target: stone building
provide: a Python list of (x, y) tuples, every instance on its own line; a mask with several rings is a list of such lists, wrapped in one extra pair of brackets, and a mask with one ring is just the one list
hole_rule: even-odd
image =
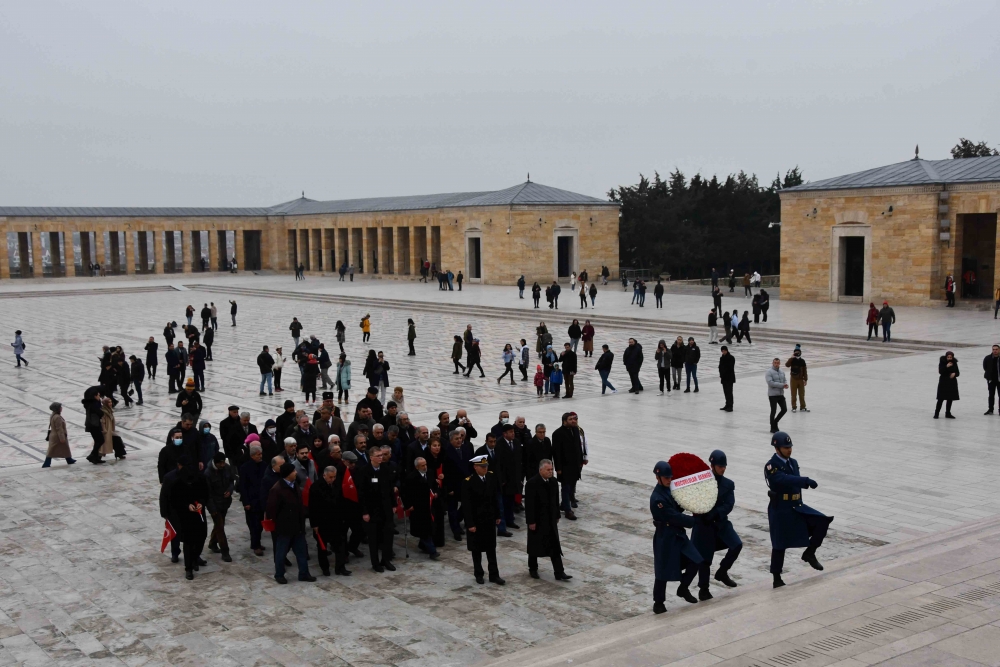
[(87, 276), (90, 264), (100, 263), (109, 274), (178, 273), (224, 270), (234, 257), (240, 270), (290, 271), (301, 262), (309, 272), (335, 272), (342, 264), (354, 265), (356, 273), (394, 276), (418, 276), (420, 259), (427, 258), (439, 268), (463, 272), (467, 281), (511, 285), (523, 273), (528, 281), (546, 282), (585, 269), (595, 278), (603, 264), (617, 272), (619, 239), (618, 204), (527, 181), (500, 191), (329, 201), (315, 201), (304, 197), (268, 208), (126, 208), (0, 207), (0, 228), (8, 243), (0, 243), (0, 277)]
[[(1000, 283), (998, 268), (997, 216), (1000, 209), (1000, 157), (937, 160), (913, 160), (790, 188), (781, 192), (781, 298), (793, 300), (890, 303), (904, 305), (932, 305), (945, 300), (944, 284), (948, 274), (953, 274), (958, 284), (957, 298), (967, 300), (990, 300)], [(974, 276), (976, 281), (963, 285), (963, 277)]]

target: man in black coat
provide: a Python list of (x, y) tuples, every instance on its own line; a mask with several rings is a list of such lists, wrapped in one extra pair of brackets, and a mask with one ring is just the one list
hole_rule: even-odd
[(206, 361), (210, 361), (213, 360), (212, 353), (212, 346), (214, 342), (214, 329), (210, 328), (203, 334), (203, 344), (206, 350)]
[(561, 398), (572, 398), (574, 389), (574, 377), (577, 371), (577, 353), (573, 351), (570, 343), (564, 343), (564, 350), (560, 356), (566, 391), (565, 395)]
[(180, 356), (171, 341), (168, 345), (168, 349), (165, 355), (165, 359), (169, 381), (168, 393), (173, 394), (179, 392), (179, 381), (183, 367)]
[(198, 391), (196, 391), (194, 378), (188, 378), (185, 383), (184, 391), (179, 393), (175, 403), (176, 407), (180, 408), (182, 414), (190, 414), (197, 420), (202, 412), (203, 406), (202, 399)]
[(275, 420), (277, 441), (281, 442), (296, 425), (295, 418), (295, 403), (289, 399), (284, 402), (284, 411)]
[(310, 487), (308, 512), (311, 526), (316, 538), (319, 563), (325, 576), (329, 576), (330, 572), (327, 547), (335, 554), (335, 573), (347, 577), (352, 573), (346, 569), (346, 527), (344, 521), (345, 515), (341, 481), (338, 477), (337, 468), (328, 465), (324, 470), (321, 478)]
[[(175, 531), (177, 531), (175, 523), (177, 519), (174, 514), (171, 504), (171, 491), (178, 478), (181, 467), (180, 456), (173, 457), (173, 452), (161, 450), (160, 459), (158, 470), (160, 474), (161, 487), (159, 499), (160, 516), (171, 523)], [(179, 562), (181, 547), (179, 532), (170, 542), (171, 554), (171, 561), (175, 563)], [(165, 452), (173, 459), (172, 464), (174, 468), (165, 470), (161, 469), (161, 465), (168, 463), (163, 460)], [(172, 445), (168, 445), (163, 449), (167, 450)]]
[(130, 369), (131, 380), (137, 396), (136, 405), (143, 405), (143, 399), (141, 387), (146, 375), (146, 370), (142, 362), (134, 354), (130, 356), (131, 362)]
[[(414, 470), (414, 463), (416, 458), (426, 456), (429, 445), (429, 432), (426, 426), (419, 426), (416, 431), (416, 439), (408, 444), (403, 451), (402, 461), (404, 470)], [(450, 431), (441, 434), (442, 442), (449, 437)]]
[[(485, 435), (486, 444), (475, 450), (475, 456), (487, 456), (488, 470), (492, 473), (497, 483), (497, 503), (503, 509), (500, 522), (497, 527), (497, 535), (505, 537), (513, 536), (507, 529), (506, 514), (506, 500), (504, 496), (504, 490), (512, 471), (512, 463), (509, 451), (496, 448), (496, 439), (491, 432)], [(512, 497), (510, 509), (512, 517), (513, 506)], [(519, 528), (516, 524), (512, 527)]]
[(195, 381), (195, 388), (201, 391), (205, 391), (204, 373), (206, 366), (207, 351), (196, 340), (191, 343), (189, 355), (191, 359), (193, 378)]
[(583, 453), (580, 432), (578, 426), (578, 416), (574, 411), (562, 415), (562, 426), (553, 433), (552, 444), (553, 454), (552, 458), (559, 482), (562, 488), (562, 508), (568, 520), (576, 520), (576, 516), (573, 510), (576, 504), (574, 500), (576, 483), (582, 477)]
[(437, 482), (434, 475), (429, 474), (426, 460), (419, 456), (415, 461), (415, 469), (405, 475), (402, 491), (403, 500), (409, 519), (409, 533), (418, 539), (418, 548), (429, 555), (430, 559), (437, 560), (439, 556), (433, 539), (434, 527), (434, 519), (431, 507), (431, 502), (439, 493)]
[(475, 447), (473, 440), (478, 436), (478, 432), (472, 423), (465, 409), (457, 409), (455, 419), (449, 422), (447, 420), (447, 413), (442, 413), (439, 416), (439, 421), (444, 421), (446, 426), (439, 423), (442, 433), (443, 438), (445, 433), (449, 433), (459, 427), (465, 429), (465, 439), (471, 446)]
[(275, 566), (275, 580), (280, 584), (286, 584), (285, 573), (285, 558), (290, 548), (294, 552), (298, 565), (298, 580), (312, 582), (317, 579), (308, 572), (307, 547), (303, 531), (306, 516), (302, 501), (301, 492), (296, 483), (297, 472), (293, 463), (285, 462), (280, 467), (278, 473), (279, 478), (270, 491), (267, 502), (267, 516), (274, 522), (275, 548), (274, 558)]
[(551, 559), (556, 580), (570, 580), (572, 575), (566, 574), (563, 566), (557, 525), (560, 518), (560, 511), (558, 482), (553, 479), (553, 466), (550, 460), (542, 460), (537, 472), (525, 485), (525, 520), (528, 526), (527, 546), (529, 573), (532, 578), (538, 579), (538, 557), (547, 557)]
[[(195, 468), (203, 471), (203, 467), (200, 462), (201, 437), (195, 426), (195, 417), (186, 413), (177, 424), (169, 431), (165, 442), (166, 446), (175, 446), (174, 442), (179, 431), (182, 442), (179, 448), (178, 458), (183, 455), (190, 458)], [(172, 463), (167, 469), (172, 469)]]
[(264, 461), (262, 447), (254, 443), (249, 449), (249, 457), (239, 468), (238, 491), (245, 513), (245, 518), (250, 534), (250, 548), (258, 556), (263, 556), (263, 548), (261, 542), (264, 505), (261, 493), (261, 485), (265, 474), (268, 469), (268, 464)]
[(709, 461), (718, 486), (718, 497), (712, 510), (705, 514), (695, 516), (696, 521), (691, 533), (691, 541), (704, 559), (699, 566), (699, 600), (707, 600), (713, 597), (709, 591), (709, 577), (715, 550), (727, 549), (714, 578), (729, 587), (736, 587), (737, 583), (729, 577), (728, 572), (738, 557), (742, 549), (742, 542), (732, 526), (729, 516), (735, 505), (735, 483), (724, 476), (727, 466), (727, 456), (720, 450), (715, 450), (710, 454)]
[(724, 345), (720, 349), (719, 371), (720, 375), (720, 380), (723, 388), (726, 404), (720, 410), (731, 412), (733, 411), (733, 386), (736, 380), (735, 373), (735, 359), (728, 349), (728, 346)]
[(506, 410), (500, 410), (498, 423), (493, 426), (490, 431), (498, 440), (502, 437), (503, 428), (509, 423), (509, 412)]
[(294, 437), (300, 450), (304, 446), (311, 450), (315, 439), (321, 437), (317, 429), (311, 424), (308, 415), (303, 415), (299, 417), (297, 428), (295, 428), (290, 437)]
[(537, 471), (540, 461), (544, 459), (552, 460), (553, 456), (553, 449), (551, 441), (546, 435), (547, 430), (545, 425), (540, 423), (535, 426), (535, 435), (523, 445), (523, 470), (527, 472), (532, 471)]
[(365, 523), (372, 567), (374, 571), (381, 573), (386, 570), (395, 571), (389, 556), (392, 550), (393, 529), (394, 487), (393, 471), (387, 465), (383, 466), (381, 460), (381, 450), (374, 449), (369, 453), (370, 465), (357, 465), (354, 471), (354, 480), (358, 490), (362, 513), (362, 519)]
[(623, 362), (629, 375), (632, 386), (628, 393), (636, 393), (641, 392), (644, 388), (641, 383), (638, 376), (643, 360), (642, 346), (633, 338), (629, 338), (628, 345), (623, 354)]
[(984, 377), (987, 381), (988, 387), (988, 409), (984, 414), (993, 414), (994, 410), (995, 396), (1000, 378), (1000, 345), (993, 345), (991, 354), (986, 356), (983, 360)]
[(496, 527), (501, 523), (501, 516), (498, 500), (499, 486), (494, 474), (489, 471), (488, 456), (482, 455), (471, 459), (474, 470), (473, 474), (465, 479), (462, 488), (462, 506), (466, 524), (467, 549), (472, 553), (475, 577), (478, 584), (484, 584), (484, 573), (482, 565), (482, 553), (486, 553), (488, 562), (489, 580), (499, 585), (505, 585), (505, 580), (500, 577), (496, 558)]
[(381, 402), (378, 398), (378, 387), (369, 387), (364, 398), (359, 401), (356, 407), (355, 414), (355, 420), (361, 413), (364, 408), (370, 408), (371, 412), (370, 418), (376, 422), (380, 422), (384, 416), (383, 406)]
[(460, 504), (462, 493), (463, 480), (474, 472), (470, 460), (474, 454), (471, 444), (465, 441), (463, 433), (456, 430), (448, 434), (448, 444), (443, 447), (444, 496), (448, 513), (449, 523), (455, 540), (459, 542), (464, 534), (461, 525), (463, 514)]
[(517, 497), (523, 493), (524, 469), (524, 456), (522, 444), (515, 436), (515, 428), (513, 424), (506, 424), (502, 430), (501, 437), (497, 438), (496, 446), (500, 451), (508, 452), (506, 475), (501, 488), (501, 493), (503, 498), (504, 518), (507, 526), (516, 529), (521, 528), (515, 522), (514, 513), (516, 509)]
[(242, 431), (240, 427), (239, 407), (231, 404), (228, 408), (228, 416), (219, 422), (219, 434), (222, 441), (223, 449), (231, 463), (237, 460), (242, 460), (242, 451), (245, 438), (241, 435)]

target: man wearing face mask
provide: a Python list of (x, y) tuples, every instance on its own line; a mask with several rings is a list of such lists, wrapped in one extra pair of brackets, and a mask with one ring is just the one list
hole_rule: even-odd
[(499, 422), (493, 426), (490, 431), (498, 441), (500, 440), (505, 426), (509, 423), (509, 412), (503, 409), (499, 414)]
[(238, 488), (241, 502), (244, 508), (246, 521), (250, 534), (250, 549), (258, 556), (263, 556), (263, 548), (261, 544), (262, 528), (261, 521), (263, 517), (264, 507), (261, 496), (261, 486), (265, 473), (268, 468), (264, 460), (261, 445), (254, 444), (249, 447), (249, 458), (239, 467)]
[(792, 412), (797, 412), (797, 404), (801, 404), (801, 412), (809, 412), (806, 406), (805, 395), (805, 388), (808, 378), (806, 361), (802, 358), (801, 345), (796, 343), (793, 356), (786, 361), (785, 366), (789, 368), (791, 397), (792, 401)]
[(200, 424), (200, 457), (199, 459), (202, 464), (202, 470), (209, 470), (213, 464), (215, 457), (220, 451), (220, 447), (217, 439), (211, 432), (211, 423), (204, 419)]
[(276, 423), (273, 419), (269, 419), (265, 422), (264, 431), (260, 436), (260, 446), (262, 449), (263, 461), (268, 461), (272, 458), (282, 453), (283, 449), (278, 435)]
[(193, 415), (185, 413), (181, 419), (169, 433), (165, 444), (171, 445), (177, 431), (179, 431), (181, 436), (182, 441), (179, 446), (180, 448), (180, 455), (187, 455), (191, 460), (193, 467), (201, 471), (204, 471), (204, 466), (200, 463), (201, 435), (195, 425), (197, 418)]

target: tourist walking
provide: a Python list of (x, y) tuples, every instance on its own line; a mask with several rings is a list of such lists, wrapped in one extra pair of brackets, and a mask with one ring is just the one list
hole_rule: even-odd
[(136, 393), (137, 399), (135, 405), (143, 405), (142, 384), (146, 376), (146, 370), (141, 361), (134, 355), (130, 355), (130, 379)]
[(669, 348), (667, 347), (664, 339), (660, 339), (654, 356), (659, 379), (659, 390), (660, 394), (664, 394), (664, 388), (666, 385), (666, 392), (670, 393), (672, 382), (670, 376), (670, 371), (671, 353)]
[(587, 302), (587, 291), (585, 283), (581, 282), (580, 285), (579, 292), (580, 304), (581, 302), (580, 308), (584, 309), (588, 307)]
[(758, 294), (755, 294), (752, 299), (752, 303), (751, 308), (753, 313), (754, 319), (754, 324), (759, 323), (760, 319), (761, 310), (760, 305), (760, 298)]
[(215, 302), (210, 302), (209, 306), (211, 326), (213, 330), (218, 330), (218, 309), (214, 303)]
[(293, 317), (292, 321), (288, 328), (290, 331), (296, 348), (299, 346), (300, 342), (302, 328), (302, 324), (298, 321), (297, 317)]
[(158, 345), (155, 341), (154, 337), (150, 336), (144, 347), (146, 354), (145, 366), (147, 373), (147, 377), (151, 380), (155, 380), (156, 370), (158, 363), (157, 357)]
[(733, 386), (736, 380), (735, 373), (735, 358), (729, 352), (728, 346), (722, 345), (720, 349), (719, 372), (725, 399), (725, 404), (720, 410), (728, 412), (733, 412)]
[(367, 343), (370, 339), (371, 326), (370, 319), (370, 314), (366, 313), (366, 314), (361, 320), (360, 325), (359, 325), (363, 332), (363, 343)]
[(265, 395), (264, 389), (267, 385), (267, 395), (273, 395), (273, 378), (274, 376), (273, 369), (275, 361), (269, 352), (268, 346), (264, 345), (256, 360), (261, 376), (259, 391), (260, 397)]
[(724, 328), (724, 338), (727, 344), (731, 344), (734, 331), (732, 326), (731, 315), (727, 310), (721, 317)]
[[(351, 388), (351, 363), (347, 358), (346, 353), (341, 353), (338, 361), (336, 373), (336, 387), (338, 391), (338, 403), (349, 404), (349, 392)], [(346, 443), (349, 449), (351, 443)]]
[(14, 348), (14, 352), (16, 359), (18, 369), (23, 362), (25, 366), (28, 366), (28, 360), (22, 356), (26, 346), (23, 341), (22, 336), (22, 330), (16, 330), (14, 342), (10, 345)]
[(709, 313), (708, 318), (708, 325), (710, 332), (710, 344), (718, 344), (718, 317), (716, 308), (712, 308)]
[(570, 339), (570, 345), (573, 351), (576, 351), (580, 340), (582, 337), (582, 330), (580, 325), (578, 319), (574, 319), (568, 329), (568, 335)]
[(685, 350), (685, 363), (686, 385), (685, 393), (691, 393), (691, 381), (693, 376), (695, 385), (694, 394), (699, 392), (697, 373), (697, 366), (700, 361), (701, 352), (693, 337), (689, 337), (687, 346)]
[(470, 377), (473, 368), (478, 368), (481, 374), (480, 377), (486, 377), (480, 362), (481, 360), (481, 351), (479, 345), (479, 339), (474, 338), (468, 351), (467, 362), (467, 367), (465, 377)]
[(589, 294), (592, 308), (596, 306), (595, 302), (598, 291), (595, 283), (591, 283), (589, 290)]
[(731, 269), (729, 272), (728, 280), (729, 292), (733, 293), (735, 288), (736, 282), (735, 272)]
[(346, 341), (346, 327), (341, 320), (337, 320), (335, 327), (336, 335), (336, 339), (340, 348), (340, 352), (344, 354), (344, 344)]
[(558, 522), (560, 518), (559, 483), (553, 479), (553, 463), (548, 459), (542, 459), (539, 464), (535, 473), (524, 485), (524, 503), (525, 521), (528, 527), (527, 546), (529, 575), (535, 579), (540, 578), (538, 572), (538, 557), (549, 558), (552, 562), (554, 577), (557, 581), (569, 581), (572, 577), (565, 572), (561, 556), (562, 555), (558, 532)]
[(873, 302), (870, 302), (869, 309), (866, 318), (866, 323), (868, 326), (868, 333), (867, 340), (871, 340), (873, 332), (876, 337), (878, 337), (879, 315), (879, 311)]
[(879, 312), (879, 320), (883, 329), (883, 342), (890, 342), (891, 340), (890, 326), (895, 323), (895, 315), (893, 310), (889, 305), (887, 301), (884, 301), (881, 309)]
[(532, 298), (535, 309), (538, 309), (540, 300), (541, 292), (541, 288), (537, 281), (533, 283), (531, 293), (532, 291)]
[[(772, 366), (765, 373), (765, 380), (768, 387), (768, 398), (770, 405), (770, 427), (771, 433), (777, 433), (779, 429), (778, 424), (787, 411), (787, 407), (784, 395), (784, 389), (788, 388), (786, 377), (780, 366), (780, 359), (774, 358), (772, 361)], [(776, 415), (776, 411), (780, 406), (780, 412)]]
[(663, 304), (663, 299), (664, 287), (661, 282), (660, 278), (656, 278), (656, 284), (654, 288), (654, 295), (657, 309), (662, 308)]
[(721, 304), (722, 294), (720, 289), (717, 286), (712, 288), (712, 295), (714, 307), (717, 312), (721, 311)]
[(518, 367), (522, 375), (522, 381), (528, 381), (527, 370), (530, 360), (530, 349), (526, 342), (526, 339), (521, 339), (519, 351), (518, 350), (519, 363)]
[(686, 347), (684, 344), (683, 337), (678, 336), (670, 348), (670, 368), (674, 390), (680, 390), (681, 377), (686, 355)]
[(218, 451), (213, 458), (212, 464), (206, 468), (206, 477), (209, 489), (207, 507), (213, 522), (213, 527), (208, 542), (209, 550), (215, 553), (221, 553), (221, 561), (228, 562), (232, 561), (225, 529), (226, 516), (232, 503), (232, 495), (235, 488), (235, 474), (233, 469), (226, 461), (226, 454)]
[(453, 345), (451, 357), (453, 361), (455, 368), (454, 374), (459, 374), (465, 371), (465, 366), (461, 363), (464, 347), (462, 337), (456, 334), (453, 338)]
[(76, 460), (72, 458), (68, 437), (66, 423), (61, 414), (63, 405), (57, 401), (48, 406), (51, 412), (47, 440), (48, 446), (42, 468), (49, 468), (53, 458), (64, 458), (67, 464), (74, 464)]
[(87, 457), (88, 461), (94, 464), (103, 464), (103, 456), (101, 452), (104, 442), (104, 437), (101, 420), (103, 415), (101, 390), (101, 386), (92, 386), (87, 389), (81, 402), (85, 413), (85, 431), (90, 433), (94, 443), (91, 452)]
[(745, 298), (752, 295), (751, 282), (751, 277), (749, 273), (745, 273), (742, 280), (743, 285), (745, 294), (744, 295)]
[(505, 369), (501, 376), (497, 380), (498, 384), (500, 384), (502, 379), (510, 373), (510, 384), (515, 385), (514, 373), (512, 367), (513, 363), (517, 358), (510, 344), (506, 344), (501, 356), (501, 360), (505, 367)]
[(937, 400), (934, 418), (938, 420), (942, 404), (945, 403), (945, 417), (949, 419), (955, 419), (951, 412), (952, 403), (959, 400), (959, 395), (957, 378), (960, 374), (957, 360), (952, 351), (948, 351), (939, 359), (939, 378), (937, 392)]
[(328, 352), (325, 348), (325, 344), (320, 343), (318, 350), (317, 357), (320, 369), (320, 376), (322, 380), (322, 390), (334, 387), (334, 382), (329, 375), (329, 369), (334, 365)]
[(205, 515), (209, 492), (206, 477), (199, 472), (195, 463), (184, 456), (176, 478), (168, 487), (168, 492), (171, 522), (183, 547), (185, 578), (192, 581), (194, 571), (203, 562), (201, 557), (207, 534)]
[(566, 395), (562, 398), (572, 398), (574, 393), (574, 379), (578, 369), (578, 358), (577, 354), (569, 343), (564, 343), (564, 350), (559, 357), (566, 387)]
[(236, 323), (236, 318), (238, 307), (237, 309), (237, 304), (235, 300), (230, 300), (229, 302), (231, 305), (231, 313), (232, 325), (233, 327), (237, 326)]
[(639, 373), (643, 360), (642, 346), (633, 338), (629, 338), (627, 347), (623, 354), (623, 362), (629, 375), (631, 382), (631, 387), (628, 393), (640, 393), (644, 388), (639, 379)]
[(739, 323), (738, 327), (737, 342), (741, 343), (744, 338), (747, 340), (748, 344), (752, 344), (750, 333), (750, 323), (748, 311), (744, 311), (742, 319)]
[(793, 356), (786, 361), (785, 366), (789, 368), (792, 409), (793, 414), (797, 411), (797, 405), (801, 403), (801, 412), (809, 412), (806, 406), (805, 395), (805, 388), (808, 379), (807, 366), (806, 361), (802, 358), (801, 345), (797, 343), (793, 352)]
[(983, 359), (984, 378), (987, 380), (989, 401), (988, 402), (988, 409), (984, 414), (986, 415), (993, 414), (994, 408), (995, 397), (1000, 379), (1000, 345), (993, 345), (991, 353)]
[(519, 298), (523, 300), (523, 294), (526, 284), (526, 282), (523, 273), (516, 282), (519, 292)]
[(302, 385), (305, 404), (313, 404), (316, 402), (317, 380), (320, 373), (319, 362), (315, 355), (310, 353), (307, 358), (303, 366)]
[(595, 370), (597, 370), (601, 378), (601, 393), (605, 395), (606, 389), (610, 388), (613, 394), (617, 392), (614, 386), (608, 379), (613, 363), (614, 355), (610, 350), (609, 345), (602, 345), (602, 354), (595, 365)]
[(416, 338), (416, 333), (414, 320), (412, 318), (408, 318), (407, 325), (408, 323), (407, 339), (409, 351), (408, 352), (408, 356), (417, 356), (414, 347), (414, 342)]
[(584, 325), (581, 330), (581, 334), (583, 343), (584, 357), (593, 357), (593, 341), (595, 333), (595, 330), (589, 319), (586, 319)]
[(283, 366), (286, 359), (283, 355), (282, 347), (278, 346), (275, 350), (275, 354), (273, 357), (273, 363), (271, 369), (273, 376), (273, 384), (275, 393), (283, 391), (280, 383)]
[(767, 323), (767, 315), (769, 307), (769, 295), (766, 290), (760, 289), (758, 294), (759, 298), (759, 305), (761, 312), (763, 322)]

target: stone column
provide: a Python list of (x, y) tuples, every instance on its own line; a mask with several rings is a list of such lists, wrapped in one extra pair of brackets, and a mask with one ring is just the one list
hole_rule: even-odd
[(372, 274), (373, 268), (371, 260), (371, 249), (369, 240), (368, 227), (361, 227), (361, 241), (362, 251), (361, 255), (365, 269), (364, 273)]
[(310, 253), (310, 262), (309, 266), (311, 271), (320, 271), (322, 267), (321, 256), (322, 248), (323, 244), (322, 239), (322, 230), (313, 229), (308, 232), (311, 238), (309, 247)]
[(325, 229), (320, 229), (320, 246), (319, 250), (322, 261), (324, 272), (336, 272), (336, 262), (333, 256), (333, 230)]
[(154, 271), (155, 274), (164, 274), (166, 261), (164, 244), (165, 240), (165, 233), (161, 231), (148, 232), (153, 235)]
[(166, 231), (163, 233), (164, 239), (164, 246), (165, 254), (164, 271), (172, 272), (176, 271), (176, 244), (174, 238), (175, 231)]
[(246, 265), (244, 253), (244, 245), (243, 230), (234, 230), (234, 244), (235, 256), (237, 260), (238, 270), (240, 271), (244, 270)]
[(118, 231), (113, 230), (109, 232), (108, 255), (110, 259), (109, 264), (109, 269), (115, 274), (121, 273), (120, 244), (120, 235)]
[[(76, 276), (75, 269), (75, 250), (73, 240), (73, 231), (66, 231), (63, 236), (64, 242), (64, 254), (65, 276), (72, 277)], [(3, 245), (6, 246), (5, 242)]]
[(51, 266), (51, 276), (56, 277), (64, 275), (68, 275), (63, 264), (62, 254), (60, 250), (60, 232), (48, 232), (49, 242), (49, 247)]
[(125, 252), (125, 271), (126, 275), (134, 275), (136, 272), (135, 267), (136, 263), (135, 258), (135, 233), (127, 228), (124, 232)]
[(94, 236), (95, 246), (93, 251), (95, 258), (94, 263), (99, 263), (106, 270), (108, 265), (105, 245), (104, 241), (103, 230), (98, 229), (94, 231)]
[(43, 277), (43, 251), (41, 241), (41, 235), (45, 232), (36, 232), (31, 232), (32, 260), (32, 277), (39, 278)]
[(182, 243), (182, 273), (191, 273), (193, 269), (193, 240), (191, 237), (191, 232), (180, 231), (174, 233), (180, 236)]

